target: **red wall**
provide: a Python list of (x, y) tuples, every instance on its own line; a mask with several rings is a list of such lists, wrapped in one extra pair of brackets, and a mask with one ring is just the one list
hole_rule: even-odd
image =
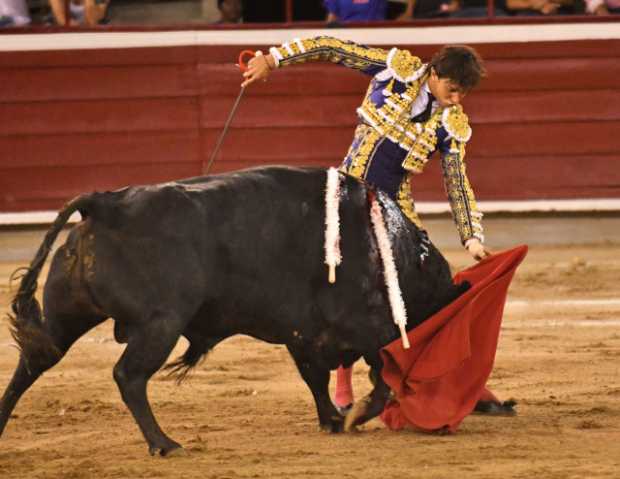
[[(0, 52), (0, 211), (21, 211), (59, 208), (63, 202), (84, 191), (113, 189), (129, 184), (149, 183), (197, 175), (208, 159), (239, 89), (240, 77), (233, 63), (239, 47), (203, 46), (141, 49), (26, 52)], [(540, 43), (486, 44), (477, 47), (487, 62), (490, 77), (464, 101), (475, 132), (467, 152), (470, 177), (480, 200), (620, 197), (620, 40)], [(275, 72), (268, 83), (252, 86), (243, 99), (213, 171), (218, 172), (262, 164), (337, 165), (346, 152), (356, 122), (355, 113), (369, 79), (360, 73), (330, 65), (303, 65)], [(417, 200), (443, 200), (445, 196), (436, 161), (413, 183)], [(437, 46), (406, 47), (427, 60)]]

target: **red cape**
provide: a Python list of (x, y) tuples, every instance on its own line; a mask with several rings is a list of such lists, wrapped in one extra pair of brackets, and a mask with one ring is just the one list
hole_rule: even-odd
[(412, 426), (429, 431), (447, 428), (454, 433), (465, 417), (471, 413), (480, 397), (493, 397), (485, 386), (493, 367), (507, 291), (515, 271), (527, 253), (527, 246), (523, 245), (488, 257), (475, 265), (457, 274), (454, 278), (455, 283), (469, 281), (472, 287), (456, 300), (407, 334), (412, 347), (404, 351), (400, 337), (380, 351), (384, 362), (382, 374), (384, 380), (394, 392), (396, 398), (387, 404), (381, 418), (390, 429), (400, 429), (406, 426)]

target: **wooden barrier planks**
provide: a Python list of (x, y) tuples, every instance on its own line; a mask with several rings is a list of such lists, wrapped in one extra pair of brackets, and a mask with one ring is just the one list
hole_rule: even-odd
[[(197, 46), (186, 47), (20, 52), (0, 52), (0, 74), (4, 85), (0, 92), (0, 211), (23, 211), (31, 209), (54, 209), (79, 192), (115, 188), (134, 183), (148, 183), (201, 174), (201, 168), (213, 149), (239, 89), (240, 75), (234, 64), (239, 50), (238, 46)], [(586, 41), (476, 45), (487, 61), (489, 76), (464, 102), (474, 130), (467, 157), (471, 179), (480, 200), (556, 198), (620, 198), (620, 40)], [(212, 172), (228, 171), (255, 165), (278, 164), (326, 166), (339, 164), (349, 147), (356, 121), (355, 109), (362, 99), (370, 77), (338, 66), (300, 65), (275, 72), (267, 83), (253, 85), (246, 93)], [(414, 179), (414, 196), (419, 200), (445, 200), (437, 159), (429, 164), (428, 171)], [(411, 50), (427, 60), (438, 46), (427, 45)]]

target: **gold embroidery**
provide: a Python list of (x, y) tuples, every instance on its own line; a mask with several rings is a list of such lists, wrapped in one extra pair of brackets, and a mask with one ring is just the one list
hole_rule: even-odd
[(385, 65), (387, 58), (388, 52), (382, 49), (368, 47), (330, 37), (317, 37), (300, 41), (306, 51), (302, 53), (295, 42), (290, 42), (287, 46), (293, 51), (292, 55), (285, 46), (276, 48), (282, 58), (278, 61), (280, 66), (311, 61), (326, 61), (336, 63), (341, 63), (348, 67), (356, 69), (363, 70), (373, 65)]
[(471, 128), (469, 125), (467, 116), (460, 105), (455, 105), (445, 110), (442, 120), (442, 124), (450, 136), (461, 142), (466, 142), (470, 139), (472, 132)]
[[(392, 141), (399, 144), (405, 150), (410, 150), (417, 138), (418, 134), (415, 124), (410, 121), (409, 114), (413, 99), (417, 96), (423, 80), (410, 84), (404, 93), (393, 93), (385, 99), (385, 103), (381, 107), (377, 107), (371, 99), (369, 94), (372, 90), (368, 92), (358, 112), (367, 122)], [(422, 141), (430, 142), (433, 150), (436, 143), (436, 139), (432, 135)], [(441, 115), (432, 118), (432, 128), (436, 128)], [(392, 92), (393, 79), (386, 87), (385, 91)], [(425, 125), (429, 125), (428, 121)]]
[(474, 237), (484, 240), (482, 226), (479, 221), (482, 216), (477, 206), (474, 193), (466, 174), (466, 169), (464, 161), (465, 151), (465, 143), (451, 139), (451, 152), (442, 157), (441, 165), (443, 171), (444, 181), (454, 220), (462, 242)]
[(440, 107), (429, 119), (427, 122), (421, 125), (422, 131), (418, 134), (414, 124), (410, 123), (410, 130), (413, 134), (417, 134), (416, 138), (408, 152), (402, 164), (403, 168), (414, 173), (421, 173), (431, 154), (436, 149), (437, 141), (436, 130), (442, 117), (442, 110)]
[(409, 51), (400, 49), (390, 53), (390, 57), (388, 66), (401, 81), (413, 81), (418, 78), (414, 78), (415, 74), (423, 65), (422, 61), (417, 56), (412, 55)]
[(421, 229), (424, 229), (418, 215), (415, 210), (415, 205), (411, 194), (411, 190), (408, 175), (405, 175), (402, 180), (397, 194), (397, 202), (400, 208), (408, 219)]
[(318, 37), (308, 40), (308, 45), (304, 44), (305, 50), (320, 48), (326, 48), (336, 50), (341, 50), (346, 53), (370, 60), (376, 62), (386, 62), (388, 53), (387, 51), (379, 48), (373, 48), (357, 44), (353, 42), (340, 40), (332, 37), (324, 37)]
[(364, 124), (360, 124), (356, 129), (354, 141), (350, 148), (346, 158), (351, 160), (348, 166), (342, 169), (345, 173), (360, 179), (364, 179), (369, 159), (373, 152), (381, 136), (376, 130)]

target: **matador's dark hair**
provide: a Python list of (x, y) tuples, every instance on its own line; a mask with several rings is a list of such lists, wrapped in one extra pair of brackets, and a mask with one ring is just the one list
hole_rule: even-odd
[(440, 78), (448, 78), (461, 87), (464, 91), (468, 91), (475, 87), (486, 74), (482, 59), (475, 49), (468, 46), (460, 45), (451, 45), (444, 47), (432, 57), (430, 64), (434, 69)]

